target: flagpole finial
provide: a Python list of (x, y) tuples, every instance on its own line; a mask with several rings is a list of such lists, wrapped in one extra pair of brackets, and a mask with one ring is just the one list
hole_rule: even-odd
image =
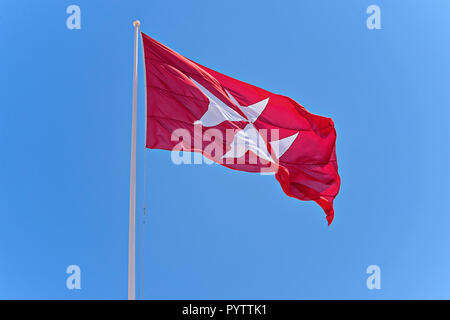
[(134, 22), (133, 20), (133, 25), (136, 29), (136, 27), (140, 27), (140, 21), (139, 20), (135, 20)]

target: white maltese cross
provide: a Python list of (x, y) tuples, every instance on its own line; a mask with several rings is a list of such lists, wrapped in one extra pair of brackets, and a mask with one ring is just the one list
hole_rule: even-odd
[[(268, 151), (265, 140), (254, 125), (254, 123), (266, 108), (269, 98), (263, 100), (248, 106), (241, 106), (233, 96), (226, 90), (225, 91), (232, 102), (242, 111), (246, 118), (242, 116), (237, 112), (224, 103), (196, 81), (191, 78), (190, 79), (208, 99), (209, 103), (208, 109), (200, 119), (194, 122), (194, 124), (200, 124), (206, 127), (213, 127), (225, 121), (241, 121), (249, 123), (244, 128), (236, 133), (230, 146), (232, 148), (221, 158), (240, 158), (248, 151), (252, 152), (262, 159), (275, 163), (276, 162)], [(271, 149), (278, 159), (288, 150), (297, 137), (299, 132), (282, 139), (270, 141)]]

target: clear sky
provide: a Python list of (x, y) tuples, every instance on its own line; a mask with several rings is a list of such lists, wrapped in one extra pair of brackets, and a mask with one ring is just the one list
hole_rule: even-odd
[[(449, 168), (450, 60), (450, 3), (446, 1), (368, 1), (364, 0), (344, 1), (209, 1), (30, 1), (6, 0), (0, 4), (0, 298), (127, 299), (128, 220), (133, 40), (132, 20), (141, 19), (142, 31), (187, 57), (213, 69), (265, 89), (291, 97), (314, 113), (333, 118), (337, 132), (337, 153), (342, 186), (335, 203), (335, 220), (329, 228), (319, 205), (286, 197), (274, 177), (234, 171), (218, 165), (173, 165), (168, 151), (148, 150), (145, 157), (147, 217), (144, 242), (139, 217), (138, 268), (145, 273), (137, 279), (146, 299), (340, 299), (450, 298)], [(144, 87), (142, 56), (139, 58), (139, 119), (138, 216), (142, 216), (144, 161)], [(81, 290), (66, 289), (66, 267), (73, 264), (81, 266)], [(66, 8), (73, 3), (81, 8), (81, 30), (68, 30)], [(381, 8), (381, 30), (368, 30), (366, 8), (373, 3)], [(367, 290), (367, 266), (378, 265), (381, 269), (381, 290)], [(142, 269), (142, 246), (146, 246)]]

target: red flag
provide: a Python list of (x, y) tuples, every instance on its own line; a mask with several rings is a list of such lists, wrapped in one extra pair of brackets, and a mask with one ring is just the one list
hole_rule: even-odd
[(290, 98), (270, 92), (232, 78), (205, 67), (186, 58), (146, 35), (142, 33), (146, 71), (147, 109), (147, 119), (146, 148), (200, 152), (207, 158), (232, 169), (274, 175), (287, 195), (302, 200), (312, 200), (318, 203), (326, 213), (328, 224), (332, 222), (334, 216), (333, 201), (339, 191), (340, 183), (335, 148), (336, 134), (332, 119), (311, 114), (302, 106)]

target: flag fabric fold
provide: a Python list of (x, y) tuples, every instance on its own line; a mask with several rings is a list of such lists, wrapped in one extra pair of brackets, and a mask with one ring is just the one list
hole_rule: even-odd
[(146, 89), (147, 96), (146, 147), (152, 149), (200, 152), (207, 158), (231, 169), (266, 174), (274, 174), (286, 194), (297, 199), (314, 201), (325, 211), (328, 224), (332, 222), (334, 215), (333, 202), (339, 191), (340, 183), (336, 154), (336, 133), (332, 119), (309, 113), (302, 105), (287, 97), (270, 92), (219, 73), (186, 58), (146, 35), (142, 33), (145, 63)]

